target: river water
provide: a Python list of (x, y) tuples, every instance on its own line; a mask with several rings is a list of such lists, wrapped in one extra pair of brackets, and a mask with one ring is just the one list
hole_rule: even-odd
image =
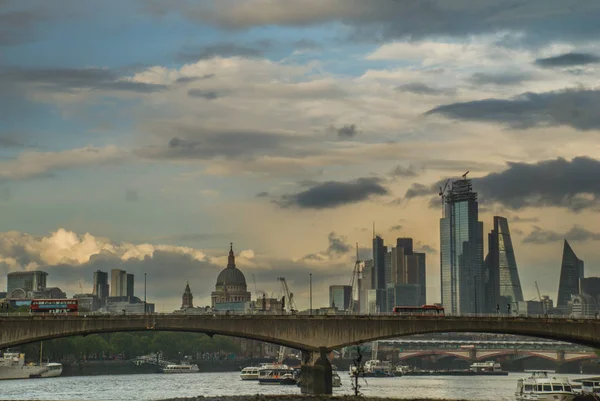
[[(240, 381), (239, 372), (223, 372), (219, 373), (119, 375), (63, 377), (42, 379), (12, 380), (0, 381), (0, 400), (125, 400), (142, 401), (181, 397), (269, 394), (299, 394), (300, 390), (295, 386), (261, 385), (253, 381)], [(455, 399), (479, 401), (513, 401), (517, 379), (528, 375), (525, 373), (512, 373), (507, 376), (437, 377), (419, 377), (371, 378), (361, 381), (361, 392), (367, 397), (389, 397), (411, 399), (435, 398), (440, 399)], [(334, 395), (353, 394), (349, 376), (340, 372), (342, 379), (342, 387), (334, 389)], [(572, 380), (590, 375), (565, 375)]]

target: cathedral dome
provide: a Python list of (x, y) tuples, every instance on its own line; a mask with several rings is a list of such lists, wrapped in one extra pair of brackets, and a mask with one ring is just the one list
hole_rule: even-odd
[(217, 279), (216, 286), (240, 287), (248, 288), (247, 286), (244, 274), (235, 266), (235, 257), (233, 251), (232, 244), (229, 253), (228, 264), (226, 268), (220, 272)]

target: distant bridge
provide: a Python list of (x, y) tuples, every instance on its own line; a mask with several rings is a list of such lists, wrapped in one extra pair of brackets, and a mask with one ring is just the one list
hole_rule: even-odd
[(491, 316), (469, 317), (350, 315), (317, 316), (297, 315), (232, 315), (228, 316), (159, 314), (99, 315), (92, 314), (66, 315), (45, 314), (26, 316), (0, 315), (0, 349), (38, 341), (76, 335), (85, 335), (97, 333), (150, 330), (196, 332), (241, 337), (274, 343), (302, 350), (303, 358), (303, 392), (314, 393), (331, 393), (331, 366), (326, 356), (331, 350), (350, 345), (415, 334), (453, 332), (478, 332), (523, 335), (570, 342), (600, 349), (600, 320), (593, 319), (535, 318)]

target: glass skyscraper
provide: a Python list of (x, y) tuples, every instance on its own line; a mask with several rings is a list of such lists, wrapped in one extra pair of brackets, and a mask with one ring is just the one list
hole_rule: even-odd
[(448, 314), (480, 313), (484, 311), (484, 300), (483, 241), (483, 223), (478, 220), (478, 208), (477, 193), (473, 192), (471, 180), (465, 178), (453, 182), (450, 189), (444, 194), (443, 216), (440, 220), (440, 230), (441, 288), (441, 297), (443, 306)]
[(498, 216), (494, 216), (494, 228), (488, 235), (488, 247), (489, 251), (485, 261), (485, 286), (486, 308), (488, 312), (494, 313), (498, 304), (503, 311), (506, 306), (510, 302), (515, 311), (516, 309), (514, 304), (523, 301), (523, 297), (513, 245), (512, 244), (508, 222), (506, 218)]
[(329, 288), (329, 299), (330, 307), (337, 307), (337, 309), (345, 311), (349, 308), (352, 295), (352, 287), (348, 285), (331, 285)]
[(565, 238), (564, 243), (560, 277), (557, 304), (557, 308), (566, 309), (568, 308), (568, 303), (571, 299), (571, 295), (579, 295), (579, 285), (580, 279), (584, 277), (584, 262), (578, 258)]

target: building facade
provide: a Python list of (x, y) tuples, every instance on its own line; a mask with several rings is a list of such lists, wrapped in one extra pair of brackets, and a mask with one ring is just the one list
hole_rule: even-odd
[(349, 309), (352, 295), (352, 287), (349, 285), (333, 285), (329, 287), (329, 306), (345, 311)]
[(108, 273), (99, 270), (94, 272), (93, 279), (93, 289), (92, 294), (97, 297), (103, 306), (106, 302), (106, 301), (110, 294), (109, 289), (108, 277)]
[(24, 295), (19, 297), (25, 298), (30, 291), (43, 291), (47, 286), (47, 279), (48, 273), (41, 271), (24, 271), (22, 272), (15, 272), (7, 274), (7, 297), (10, 298), (17, 294)]
[(233, 249), (231, 243), (228, 259), (228, 263), (226, 268), (219, 273), (217, 280), (215, 290), (211, 294), (211, 307), (219, 309), (219, 304), (227, 304), (227, 310), (233, 308), (243, 310), (247, 307), (239, 305), (237, 306), (231, 304), (238, 303), (242, 304), (251, 302), (251, 294), (247, 290), (247, 286), (244, 274), (236, 267)]
[(125, 270), (116, 269), (112, 269), (111, 272), (110, 297), (119, 297), (126, 296), (127, 286), (127, 274)]
[(440, 221), (440, 230), (441, 288), (441, 299), (446, 312), (450, 314), (480, 313), (484, 304), (483, 249), (483, 223), (479, 221), (477, 193), (473, 192), (471, 180), (465, 178), (453, 182), (450, 189), (444, 194), (444, 214)]
[(584, 262), (578, 258), (566, 239), (564, 241), (562, 260), (557, 302), (557, 308), (561, 309), (566, 312), (570, 309), (569, 304), (571, 300), (571, 296), (579, 294), (579, 287), (580, 279), (584, 277)]
[(515, 304), (524, 301), (523, 296), (514, 249), (512, 243), (508, 222), (506, 218), (498, 216), (494, 216), (493, 220), (494, 224), (494, 228), (488, 235), (488, 254), (485, 260), (485, 311), (489, 313), (495, 313), (497, 304), (500, 308), (504, 308), (508, 303)]
[(387, 248), (384, 244), (384, 240), (379, 236), (375, 236), (373, 239), (373, 267), (372, 284), (372, 288), (377, 289), (385, 289), (386, 285), (385, 265), (385, 261), (387, 252)]

